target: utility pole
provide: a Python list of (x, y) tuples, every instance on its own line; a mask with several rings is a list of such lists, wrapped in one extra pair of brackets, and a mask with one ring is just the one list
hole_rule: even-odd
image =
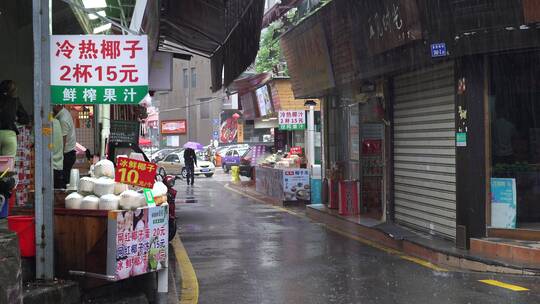
[(36, 252), (36, 279), (53, 280), (54, 272), (53, 207), (53, 185), (52, 152), (50, 147), (52, 131), (52, 119), (50, 93), (50, 36), (52, 32), (51, 15), (51, 0), (32, 0), (34, 59), (34, 119), (35, 153), (35, 208)]

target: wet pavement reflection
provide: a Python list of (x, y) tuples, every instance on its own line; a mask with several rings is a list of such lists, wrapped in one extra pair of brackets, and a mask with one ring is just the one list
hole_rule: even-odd
[[(479, 273), (438, 272), (368, 246), (326, 229), (325, 227), (302, 216), (296, 216), (266, 205), (256, 203), (224, 188), (224, 183), (208, 179), (198, 179), (194, 187), (187, 188), (183, 183), (178, 183), (179, 199), (194, 204), (180, 204), (177, 208), (181, 237), (196, 272), (199, 283), (199, 303), (438, 303), (540, 303), (540, 280), (537, 278)], [(493, 279), (526, 287), (531, 291), (517, 292), (477, 282), (483, 279)]]

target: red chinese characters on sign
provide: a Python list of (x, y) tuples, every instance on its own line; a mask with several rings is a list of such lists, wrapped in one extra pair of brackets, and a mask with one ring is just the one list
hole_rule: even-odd
[(143, 48), (141, 47), (136, 47), (139, 45), (140, 41), (134, 40), (129, 40), (125, 42), (127, 43), (126, 44), (130, 45), (122, 50), (129, 51), (130, 53), (130, 59), (131, 59), (135, 58), (137, 50), (138, 51), (143, 50)]
[(295, 147), (291, 147), (290, 152), (290, 154), (297, 155), (301, 155), (302, 153), (302, 147), (298, 146), (293, 146)]
[(144, 188), (153, 188), (154, 183), (157, 169), (156, 165), (152, 163), (142, 161), (126, 158), (118, 158), (116, 168), (115, 181), (126, 184), (137, 186)]
[[(143, 50), (139, 40), (127, 40), (123, 42), (116, 40), (103, 40), (99, 45), (93, 39), (84, 39), (77, 43), (73, 43), (66, 39), (66, 40), (56, 42), (56, 52), (54, 52), (54, 57), (69, 59), (77, 58), (82, 60), (103, 59), (118, 59), (124, 51), (131, 59), (136, 58), (139, 51)], [(137, 83), (139, 80), (139, 70), (135, 64), (124, 64), (120, 66), (112, 65), (104, 65), (85, 60), (85, 64), (61, 65), (61, 74), (59, 80), (67, 82), (73, 81), (83, 84), (96, 80), (101, 81), (105, 80), (113, 82), (118, 81), (121, 83)]]
[(103, 59), (115, 59), (119, 57), (120, 55), (120, 41), (113, 41), (103, 40), (101, 44), (101, 48), (100, 52), (102, 56)]

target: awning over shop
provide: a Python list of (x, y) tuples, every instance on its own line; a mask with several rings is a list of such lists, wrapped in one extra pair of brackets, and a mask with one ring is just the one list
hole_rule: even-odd
[(228, 87), (229, 91), (236, 92), (240, 95), (242, 95), (249, 92), (254, 91), (261, 86), (268, 83), (272, 78), (271, 73), (263, 73), (254, 75), (238, 79), (231, 83)]
[(212, 65), (212, 88), (215, 92), (224, 86), (228, 85), (250, 66), (254, 61), (259, 48), (260, 32), (264, 9), (264, 0), (168, 0), (162, 0), (159, 49), (165, 51), (176, 51), (189, 52), (210, 58)]
[(287, 13), (289, 10), (297, 6), (302, 0), (282, 0), (281, 2), (276, 4), (265, 13), (263, 19), (262, 27), (264, 28), (268, 26), (273, 22), (277, 20)]
[[(149, 35), (149, 51), (156, 51), (171, 52), (177, 54), (182, 58), (186, 58), (186, 53), (199, 55), (211, 59), (212, 79), (212, 89), (216, 91), (229, 84), (248, 68), (254, 61), (258, 51), (261, 27), (264, 11), (264, 0), (178, 0), (146, 1), (146, 6), (139, 6), (139, 2), (134, 0), (103, 0), (98, 3), (75, 0), (55, 0), (69, 3), (83, 30), (88, 33), (113, 33), (117, 34), (128, 33), (134, 34), (143, 33)], [(140, 27), (133, 27), (133, 21), (140, 21)], [(140, 16), (144, 11), (144, 17)]]

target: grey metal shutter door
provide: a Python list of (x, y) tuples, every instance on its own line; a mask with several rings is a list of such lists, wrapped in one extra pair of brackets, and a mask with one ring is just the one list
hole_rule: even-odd
[(455, 136), (454, 72), (452, 63), (446, 63), (435, 67), (402, 75), (395, 78), (394, 133), (395, 220), (402, 225), (455, 240), (456, 214)]

